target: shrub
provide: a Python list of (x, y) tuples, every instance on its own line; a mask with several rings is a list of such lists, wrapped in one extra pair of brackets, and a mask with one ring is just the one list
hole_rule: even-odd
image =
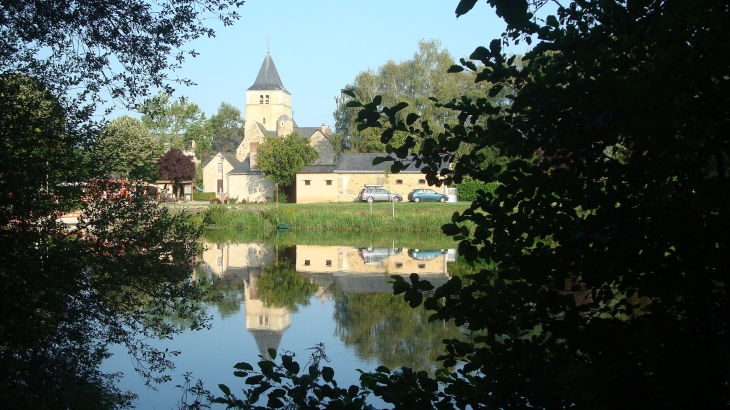
[(217, 197), (216, 193), (214, 192), (193, 192), (193, 200), (196, 201), (209, 201), (212, 199)]
[(493, 193), (494, 191), (500, 184), (499, 182), (495, 182), (485, 183), (479, 181), (471, 180), (466, 180), (458, 185), (458, 189), (457, 189), (459, 201), (467, 201), (471, 202), (476, 200), (478, 196), (478, 191), (481, 190), (487, 193)]

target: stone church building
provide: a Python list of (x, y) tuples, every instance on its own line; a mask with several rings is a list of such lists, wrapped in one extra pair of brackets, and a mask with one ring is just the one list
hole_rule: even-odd
[(331, 129), (323, 124), (319, 127), (299, 127), (293, 119), (291, 95), (283, 85), (270, 53), (268, 51), (254, 83), (246, 92), (246, 103), (244, 112), (245, 128), (244, 138), (234, 154), (218, 153), (203, 167), (203, 189), (207, 192), (215, 192), (228, 198), (234, 198), (239, 201), (256, 202), (271, 201), (274, 196), (274, 184), (262, 174), (258, 167), (257, 154), (258, 148), (266, 136), (285, 136), (295, 132), (317, 150), (319, 158), (315, 165), (332, 165), (335, 161), (334, 147), (330, 141)]

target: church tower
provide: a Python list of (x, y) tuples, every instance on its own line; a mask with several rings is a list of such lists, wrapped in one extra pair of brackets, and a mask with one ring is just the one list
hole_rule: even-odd
[(280, 117), (290, 119), (292, 116), (291, 99), (291, 94), (285, 89), (269, 52), (268, 51), (254, 83), (246, 92), (246, 103), (244, 117), (247, 125), (253, 122), (257, 122), (261, 124), (269, 131), (276, 131)]

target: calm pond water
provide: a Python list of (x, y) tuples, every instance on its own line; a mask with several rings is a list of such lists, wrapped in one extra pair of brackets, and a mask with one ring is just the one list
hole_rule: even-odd
[(382, 241), (344, 240), (349, 245), (327, 245), (308, 240), (303, 244), (294, 243), (274, 245), (257, 242), (234, 242), (208, 238), (203, 244), (203, 253), (193, 274), (194, 278), (207, 278), (220, 298), (206, 306), (206, 312), (212, 317), (210, 330), (186, 331), (173, 340), (151, 341), (156, 346), (182, 352), (175, 360), (176, 368), (171, 373), (172, 381), (149, 389), (135, 372), (131, 358), (121, 348), (112, 349), (114, 356), (105, 362), (103, 371), (122, 372), (125, 376), (118, 386), (140, 395), (136, 404), (139, 409), (177, 409), (182, 391), (175, 386), (183, 383), (183, 373), (192, 372), (193, 379), (202, 379), (207, 389), (219, 395), (218, 384), (225, 383), (236, 393), (244, 386), (244, 379), (233, 377), (233, 365), (243, 361), (254, 364), (272, 348), (296, 353), (301, 365), (305, 364), (313, 346), (323, 342), (339, 385), (359, 384), (357, 369), (372, 370), (382, 364), (392, 369), (404, 366), (425, 369), (435, 369), (434, 359), (441, 353), (441, 339), (458, 337), (460, 331), (451, 324), (427, 323), (428, 313), (420, 309), (410, 309), (400, 296), (393, 296), (388, 275), (417, 273), (437, 285), (445, 283), (459, 263), (455, 249), (441, 248), (444, 243), (412, 245), (413, 240), (405, 240), (411, 247), (400, 246), (397, 239)]

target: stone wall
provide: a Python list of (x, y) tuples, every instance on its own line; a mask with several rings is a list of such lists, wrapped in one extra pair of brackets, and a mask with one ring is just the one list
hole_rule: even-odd
[(309, 138), (309, 144), (317, 151), (319, 155), (318, 159), (314, 165), (331, 165), (335, 163), (335, 157), (333, 145), (331, 143), (321, 132), (316, 132)]
[[(203, 169), (203, 190), (206, 192), (217, 192), (217, 180), (221, 179), (221, 172), (218, 171), (218, 166), (221, 157), (219, 153), (209, 161)], [(233, 169), (230, 163), (224, 160), (223, 167), (223, 175), (225, 176), (223, 184), (224, 193), (228, 188), (227, 173)]]
[[(424, 175), (420, 173), (410, 173), (388, 174), (384, 173), (336, 173), (296, 174), (297, 194), (296, 203), (348, 202), (354, 201), (366, 184), (379, 184), (390, 191), (401, 195), (405, 201), (409, 192), (418, 188), (429, 188)], [(429, 187), (443, 193), (443, 187)], [(332, 181), (330, 186), (326, 181)]]
[(270, 180), (266, 178), (261, 174), (252, 174), (250, 175), (231, 175), (229, 182), (228, 198), (234, 198), (241, 202), (245, 200), (247, 202), (267, 202), (273, 199), (274, 193), (274, 183)]

